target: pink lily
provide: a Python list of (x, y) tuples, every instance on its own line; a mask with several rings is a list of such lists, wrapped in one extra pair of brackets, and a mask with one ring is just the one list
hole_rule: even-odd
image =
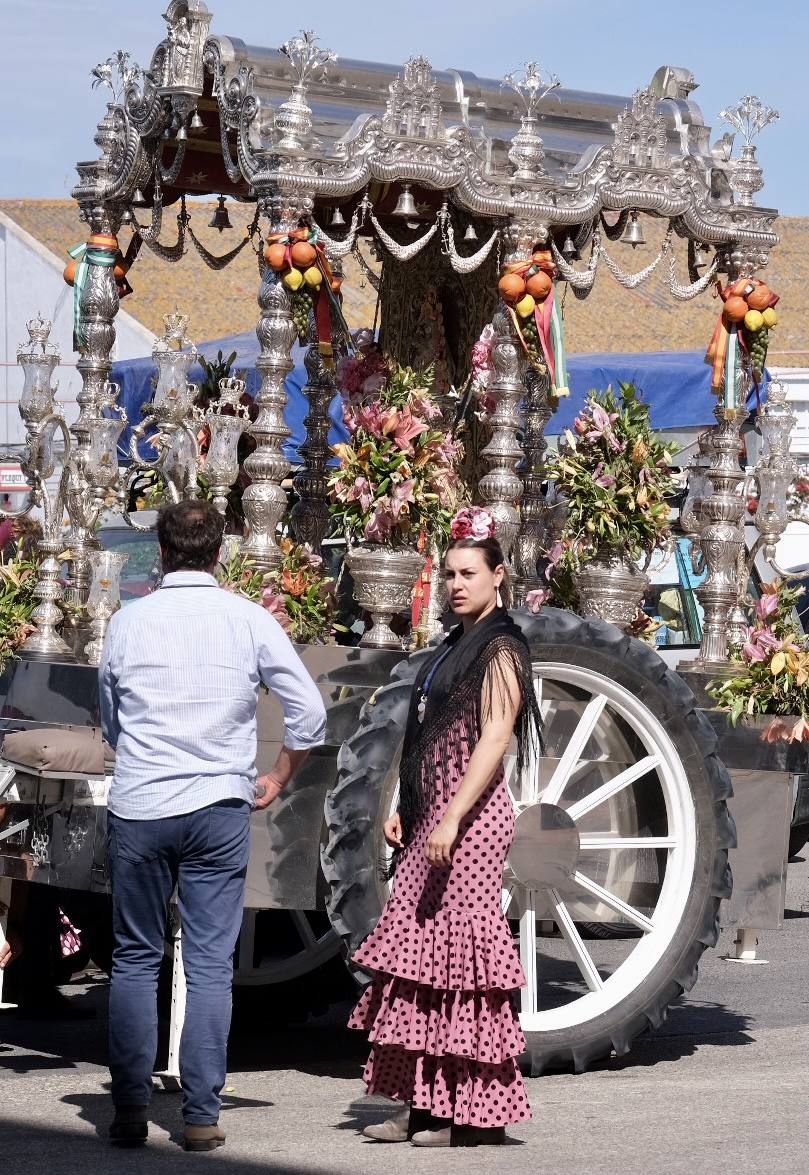
[(535, 613), (552, 597), (552, 593), (551, 589), (536, 589), (526, 593), (526, 604), (531, 611)]
[(400, 450), (411, 455), (415, 452), (410, 442), (423, 433), (428, 430), (428, 425), (414, 417), (409, 409), (405, 408), (400, 414), (394, 430), (394, 439)]
[(390, 495), (393, 513), (396, 518), (403, 512), (403, 508), (406, 504), (416, 501), (413, 492), (415, 484), (414, 479), (409, 479), (393, 487)]
[(367, 511), (371, 507), (372, 499), (371, 488), (368, 479), (362, 476), (358, 476), (346, 493), (345, 500), (350, 501), (358, 501), (363, 512)]
[(756, 616), (760, 619), (765, 619), (778, 611), (778, 596), (774, 593), (764, 593), (757, 601), (755, 607)]

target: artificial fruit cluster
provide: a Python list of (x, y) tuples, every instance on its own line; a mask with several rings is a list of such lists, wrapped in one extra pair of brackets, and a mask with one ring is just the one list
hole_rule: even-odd
[(340, 292), (341, 281), (333, 275), (324, 251), (318, 242), (316, 230), (303, 226), (287, 234), (274, 234), (266, 245), (264, 256), (267, 263), (279, 276), (290, 297), (293, 319), (301, 342), (307, 342), (310, 315), (313, 305), (322, 294), (328, 299), (335, 297)]

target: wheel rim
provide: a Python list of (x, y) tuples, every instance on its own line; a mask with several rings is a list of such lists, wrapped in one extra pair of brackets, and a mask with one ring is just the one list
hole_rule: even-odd
[[(676, 932), (689, 899), (696, 851), (696, 817), (689, 783), (678, 754), (662, 724), (636, 697), (617, 683), (593, 671), (562, 663), (535, 664), (535, 686), (545, 722), (548, 755), (558, 746), (560, 757), (530, 762), (520, 777), (506, 764), (516, 815), (516, 834), (504, 875), (503, 910), (516, 932), (527, 983), (521, 992), (521, 1023), (525, 1032), (548, 1032), (588, 1022), (610, 1010), (637, 989), (663, 957)], [(605, 915), (632, 924), (641, 934), (619, 952), (614, 944), (587, 944), (576, 923), (603, 920)], [(651, 810), (651, 830), (638, 829), (638, 809)], [(636, 880), (645, 868), (657, 872), (658, 883), (651, 886)], [(641, 888), (645, 895), (642, 907), (621, 896)], [(560, 835), (553, 848), (547, 836), (549, 826)], [(557, 928), (549, 938), (542, 929), (551, 922)], [(531, 868), (532, 844), (537, 858), (546, 858)], [(571, 997), (560, 1002), (560, 987)], [(579, 979), (571, 979), (571, 963)]]
[(327, 915), (321, 911), (244, 909), (238, 948), (237, 963), (234, 973), (234, 983), (240, 986), (261, 986), (299, 979), (326, 963), (341, 950), (341, 940), (329, 924)]

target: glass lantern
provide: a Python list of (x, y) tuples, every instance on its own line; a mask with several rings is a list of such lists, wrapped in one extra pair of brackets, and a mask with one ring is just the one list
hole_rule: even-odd
[(187, 381), (188, 372), (196, 360), (196, 352), (178, 351), (168, 349), (154, 351), (153, 356), (158, 368), (158, 377), (151, 410), (157, 417), (178, 423), (184, 419), (188, 413), (197, 390), (194, 385), (189, 385)]
[(122, 570), (128, 559), (128, 553), (119, 551), (103, 550), (92, 553), (91, 558), (92, 580), (86, 606), (87, 612), (92, 620), (92, 639), (86, 647), (85, 652), (89, 664), (99, 664), (107, 627), (111, 617), (120, 606), (120, 579)]
[(775, 468), (764, 466), (756, 470), (756, 476), (760, 492), (759, 502), (755, 515), (755, 525), (767, 544), (774, 544), (785, 531), (789, 521), (789, 508), (787, 498), (788, 492), (794, 480), (794, 472), (788, 468)]
[(239, 440), (249, 421), (241, 416), (211, 414), (207, 420), (210, 430), (210, 442), (205, 463), (206, 474), (212, 484), (232, 485), (238, 475), (239, 468), (237, 455)]
[(109, 417), (95, 421), (92, 429), (89, 449), (88, 470), (91, 474), (94, 485), (106, 490), (115, 484), (118, 474), (118, 442), (127, 421), (118, 417)]
[(53, 372), (60, 360), (58, 349), (47, 340), (52, 324), (38, 316), (27, 323), (29, 342), (18, 349), (17, 359), (24, 372), (24, 382), (19, 404), (19, 411), (26, 424), (36, 423), (52, 413), (54, 409), (55, 388), (51, 384)]

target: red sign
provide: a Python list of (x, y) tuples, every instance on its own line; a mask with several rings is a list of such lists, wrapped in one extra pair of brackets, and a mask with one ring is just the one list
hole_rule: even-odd
[(22, 471), (19, 464), (4, 463), (0, 463), (0, 493), (23, 493), (28, 492), (30, 488)]

